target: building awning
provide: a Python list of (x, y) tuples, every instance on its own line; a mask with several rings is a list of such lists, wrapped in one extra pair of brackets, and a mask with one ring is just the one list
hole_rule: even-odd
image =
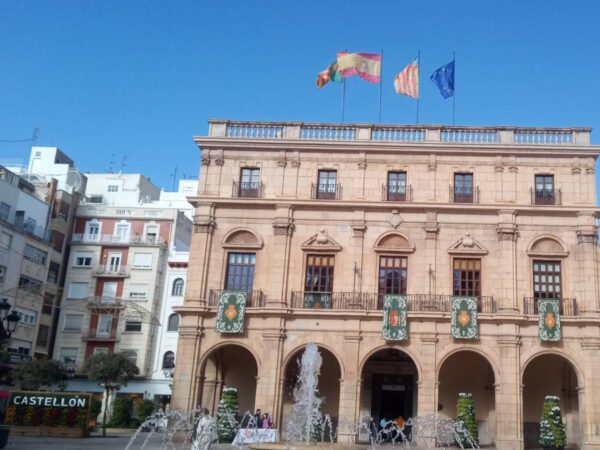
[[(151, 398), (157, 395), (171, 395), (172, 393), (171, 384), (165, 381), (155, 380), (134, 380), (129, 382), (126, 386), (122, 386), (118, 391), (118, 393), (130, 394), (140, 394), (147, 398)], [(95, 382), (87, 380), (82, 380), (74, 379), (68, 381), (65, 391), (78, 392), (103, 393), (103, 389)]]

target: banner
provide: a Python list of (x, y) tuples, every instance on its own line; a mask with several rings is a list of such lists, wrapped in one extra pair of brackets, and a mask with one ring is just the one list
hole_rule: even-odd
[(216, 331), (222, 333), (242, 333), (244, 325), (244, 316), (246, 305), (247, 292), (237, 291), (222, 291), (219, 301), (217, 313), (217, 318)]
[(451, 337), (455, 339), (475, 339), (478, 337), (477, 316), (477, 297), (452, 297)]
[(405, 295), (384, 295), (383, 322), (383, 327), (382, 338), (385, 340), (396, 340), (401, 341), (407, 339), (407, 299)]
[(539, 337), (540, 341), (551, 342), (556, 342), (561, 340), (560, 308), (559, 299), (537, 299), (539, 323)]
[(304, 292), (304, 308), (313, 309), (331, 309), (331, 293), (315, 292)]

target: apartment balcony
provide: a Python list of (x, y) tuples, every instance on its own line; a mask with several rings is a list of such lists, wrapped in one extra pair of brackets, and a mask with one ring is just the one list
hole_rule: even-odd
[(99, 277), (122, 278), (126, 278), (130, 277), (130, 267), (123, 265), (117, 267), (109, 265), (97, 265), (93, 267), (91, 272), (93, 277)]
[[(579, 316), (579, 310), (576, 298), (559, 298), (559, 311), (560, 315), (567, 316)], [(532, 297), (523, 297), (523, 315), (538, 315), (538, 298)]]
[(479, 203), (479, 187), (467, 187), (449, 186), (449, 193), (450, 203), (464, 204), (471, 203)]
[[(263, 290), (255, 290), (247, 292), (246, 303), (247, 307), (265, 307), (265, 296)], [(208, 306), (217, 307), (222, 293), (227, 290), (219, 290), (211, 289), (209, 292)]]
[(311, 199), (332, 200), (341, 200), (342, 196), (342, 184), (318, 184), (312, 183), (311, 188)]
[[(292, 291), (289, 307), (297, 309), (321, 309), (344, 310), (383, 310), (384, 296), (377, 293), (349, 292), (318, 292)], [(447, 313), (451, 312), (453, 295), (425, 294), (406, 294), (408, 311), (413, 312), (436, 312)], [(479, 296), (478, 301), (478, 312), (485, 313), (494, 313), (498, 310), (492, 296)]]
[(94, 330), (90, 330), (82, 336), (82, 340), (87, 341), (98, 341), (111, 342), (115, 342), (119, 340), (116, 329), (113, 329), (109, 331)]
[(412, 188), (410, 185), (405, 187), (395, 186), (390, 186), (383, 184), (382, 187), (382, 201), (399, 202), (412, 202)]
[(233, 181), (232, 195), (233, 197), (246, 198), (262, 198), (263, 194), (263, 184), (260, 182), (241, 182)]
[(549, 189), (537, 189), (531, 188), (531, 205), (562, 205), (562, 195), (560, 189), (553, 190)]
[(165, 247), (167, 244), (166, 240), (161, 237), (155, 236), (119, 236), (103, 234), (104, 235), (92, 235), (77, 233), (72, 235), (71, 244), (96, 244), (105, 245), (103, 244), (130, 246), (156, 246)]

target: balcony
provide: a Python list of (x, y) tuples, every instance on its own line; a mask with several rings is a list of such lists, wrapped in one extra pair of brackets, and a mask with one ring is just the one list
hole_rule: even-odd
[(111, 329), (110, 331), (98, 330), (91, 330), (82, 336), (82, 340), (88, 341), (92, 340), (94, 341), (115, 342), (119, 340), (117, 334), (116, 329)]
[[(576, 298), (559, 298), (559, 311), (560, 315), (567, 316), (579, 316), (579, 311), (577, 303)], [(523, 315), (538, 315), (538, 298), (532, 297), (523, 297)]]
[(312, 183), (311, 188), (311, 199), (334, 200), (340, 200), (342, 197), (342, 184), (318, 184)]
[(562, 195), (560, 189), (555, 190), (547, 189), (537, 189), (531, 188), (531, 205), (562, 205)]
[(450, 203), (460, 203), (464, 204), (469, 203), (479, 203), (479, 187), (465, 187), (449, 186), (449, 193)]
[[(247, 292), (246, 305), (248, 307), (254, 308), (255, 307), (265, 307), (265, 296), (263, 290), (255, 290), (253, 291)], [(211, 289), (209, 292), (208, 306), (217, 307), (219, 303), (220, 296), (226, 290), (217, 290)]]
[(382, 201), (405, 202), (412, 202), (412, 188), (410, 185), (405, 187), (395, 186), (388, 186), (384, 184), (382, 186)]
[[(290, 307), (298, 309), (322, 309), (345, 310), (383, 310), (384, 296), (376, 293), (348, 292), (316, 292), (292, 291)], [(452, 295), (424, 294), (406, 294), (409, 312), (438, 312), (447, 313), (451, 312), (452, 299), (456, 297)], [(490, 296), (479, 296), (478, 301), (478, 312), (485, 313), (496, 313), (497, 309), (494, 299)]]
[(166, 241), (162, 237), (152, 236), (119, 236), (102, 234), (104, 235), (93, 235), (77, 233), (72, 235), (71, 244), (103, 244), (120, 245), (159, 246), (163, 247), (166, 246)]
[(124, 278), (130, 277), (130, 267), (123, 265), (117, 267), (109, 265), (97, 265), (92, 268), (92, 276), (99, 277)]
[(263, 194), (263, 184), (260, 182), (241, 182), (233, 181), (232, 195), (233, 197), (246, 198), (262, 198)]

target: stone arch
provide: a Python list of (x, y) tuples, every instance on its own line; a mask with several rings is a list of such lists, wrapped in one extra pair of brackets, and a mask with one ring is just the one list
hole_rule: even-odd
[(386, 252), (409, 253), (414, 252), (415, 248), (414, 242), (405, 234), (395, 230), (391, 230), (380, 235), (376, 240), (374, 246), (374, 250), (377, 252)]
[(496, 385), (500, 377), (492, 358), (485, 352), (480, 349), (472, 347), (461, 347), (450, 350), (441, 358), (437, 368), (436, 375), (438, 383), (438, 410), (441, 414), (456, 418), (456, 407), (459, 393), (471, 393), (475, 402), (476, 418), (478, 427), (479, 443), (483, 445), (490, 445), (496, 441)]
[(531, 256), (552, 256), (563, 257), (568, 255), (567, 247), (562, 240), (555, 236), (549, 234), (546, 234), (535, 237), (530, 243), (527, 250), (527, 254)]
[(417, 371), (418, 380), (422, 380), (422, 368), (420, 363), (418, 359), (414, 353), (409, 349), (399, 345), (395, 346), (386, 345), (380, 345), (370, 350), (360, 362), (359, 367), (358, 374), (362, 373), (365, 365), (372, 356), (379, 351), (391, 348), (395, 349), (407, 354), (412, 360), (416, 367)]
[(479, 354), (481, 356), (486, 360), (492, 369), (495, 380), (499, 380), (500, 376), (498, 369), (498, 365), (496, 357), (491, 355), (490, 353), (484, 351), (480, 348), (474, 346), (466, 345), (462, 345), (460, 346), (454, 346), (448, 350), (443, 352), (436, 367), (436, 372), (438, 375), (442, 366), (447, 359), (457, 353), (467, 351)]
[(260, 235), (252, 229), (244, 227), (238, 227), (231, 230), (224, 236), (221, 244), (223, 248), (236, 248), (259, 249), (263, 247), (263, 241)]
[(238, 389), (239, 410), (242, 414), (247, 411), (254, 411), (256, 399), (257, 379), (260, 372), (260, 361), (253, 349), (242, 343), (227, 341), (213, 346), (204, 353), (198, 365), (198, 374), (200, 382), (198, 393), (198, 404), (208, 408), (213, 413), (215, 413), (224, 387), (234, 387)]
[(540, 356), (547, 355), (553, 355), (564, 358), (568, 362), (571, 364), (577, 377), (578, 388), (583, 389), (584, 385), (583, 369), (573, 356), (568, 352), (561, 349), (544, 349), (540, 350), (535, 350), (531, 352), (531, 354), (527, 355), (525, 360), (522, 364), (520, 370), (520, 375), (522, 380), (528, 365), (535, 359)]
[[(319, 349), (322, 359), (322, 363), (319, 376), (318, 387), (320, 396), (324, 399), (321, 409), (321, 413), (330, 416), (334, 425), (333, 429), (337, 429), (337, 425), (339, 416), (340, 392), (340, 387), (344, 374), (342, 362), (337, 354), (328, 346), (323, 345), (319, 343), (315, 343)], [(293, 396), (293, 389), (296, 383), (299, 371), (298, 365), (295, 364), (295, 360), (301, 358), (303, 352), (308, 343), (297, 346), (291, 351), (287, 355), (284, 359), (281, 392), (281, 398), (279, 418), (275, 419), (280, 425), (283, 438), (287, 437), (287, 425), (294, 401)]]
[(566, 422), (567, 447), (574, 448), (583, 448), (583, 438), (582, 417), (579, 401), (579, 393), (583, 386), (582, 372), (572, 357), (561, 351), (545, 350), (533, 353), (525, 362), (521, 373), (522, 393), (521, 411), (523, 432), (524, 448), (533, 448), (538, 447), (539, 425), (544, 399), (547, 395), (558, 396), (560, 400), (561, 413), (563, 421)]

